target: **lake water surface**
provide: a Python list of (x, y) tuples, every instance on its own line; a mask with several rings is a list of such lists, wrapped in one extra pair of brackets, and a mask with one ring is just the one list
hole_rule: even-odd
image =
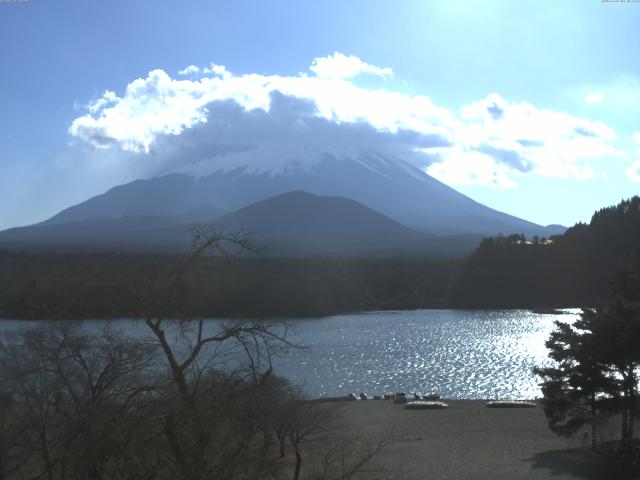
[[(541, 395), (531, 368), (549, 363), (545, 343), (557, 320), (571, 322), (577, 318), (579, 310), (570, 309), (561, 314), (538, 314), (525, 310), (481, 311), (446, 310), (427, 310), (363, 313), (288, 321), (293, 330), (292, 340), (307, 347), (302, 350), (293, 350), (273, 361), (276, 373), (286, 376), (312, 396), (339, 395), (354, 392), (382, 393), (388, 391), (439, 392), (444, 398), (533, 398)], [(137, 320), (113, 321), (117, 328), (136, 334), (146, 333), (145, 326)], [(0, 320), (0, 332), (28, 327), (32, 323)], [(95, 327), (105, 322), (90, 321), (83, 324)]]
[(545, 342), (553, 328), (555, 320), (572, 321), (577, 318), (579, 310), (569, 310), (563, 315), (537, 314), (524, 310), (493, 311), (419, 310), (334, 316), (317, 320), (293, 322), (297, 340), (311, 347), (303, 352), (291, 352), (286, 359), (279, 359), (277, 368), (314, 395), (326, 395), (365, 391), (371, 393), (401, 390), (423, 392), (437, 392), (447, 398), (531, 398), (541, 395), (532, 368), (548, 363)]

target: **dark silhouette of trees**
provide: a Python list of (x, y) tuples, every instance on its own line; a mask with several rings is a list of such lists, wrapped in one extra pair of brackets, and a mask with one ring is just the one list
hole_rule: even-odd
[(296, 460), (293, 479), (298, 480), (300, 476), (303, 458), (302, 452), (304, 444), (317, 442), (327, 435), (331, 428), (335, 418), (335, 411), (323, 405), (315, 405), (311, 403), (302, 402), (298, 401), (293, 403), (289, 411), (289, 417), (288, 424), (285, 428), (289, 441), (293, 448)]
[[(594, 305), (597, 299), (607, 297), (611, 292), (611, 286), (619, 269), (633, 265), (633, 254), (640, 244), (640, 197), (636, 196), (615, 206), (599, 210), (593, 216), (589, 224), (578, 223), (563, 234), (546, 239), (528, 241), (521, 235), (500, 236), (483, 240), (475, 252), (466, 259), (454, 281), (449, 298), (450, 306), (465, 308), (526, 308)], [(638, 290), (631, 287), (626, 295), (636, 295)]]
[(107, 328), (97, 336), (81, 333), (77, 325), (57, 324), (46, 328), (27, 330), (4, 340), (0, 348), (0, 368), (4, 414), (10, 423), (11, 440), (2, 445), (5, 461), (2, 466), (5, 478), (14, 478), (17, 473), (23, 478), (105, 478), (107, 472), (117, 465), (125, 471), (131, 467), (127, 457), (139, 453), (137, 446), (142, 433), (131, 420), (135, 416), (141, 400), (153, 390), (153, 376), (150, 367), (153, 348), (124, 336)]
[[(410, 258), (353, 258), (347, 259), (273, 258), (240, 256), (226, 257), (213, 255), (200, 258), (186, 275), (172, 301), (166, 305), (170, 317), (240, 317), (245, 318), (318, 316), (359, 310), (426, 308), (444, 306), (459, 261)], [(148, 295), (151, 290), (166, 291), (180, 257), (168, 255), (120, 254), (32, 254), (0, 251), (0, 314), (3, 318), (30, 319), (52, 318), (61, 319), (144, 317), (148, 312), (148, 307), (125, 292), (134, 291), (141, 296)]]
[(598, 423), (615, 415), (620, 417), (620, 442), (626, 450), (633, 445), (636, 419), (640, 413), (640, 399), (638, 389), (638, 376), (640, 365), (640, 309), (630, 304), (617, 302), (591, 309), (584, 309), (580, 319), (572, 325), (560, 322), (548, 341), (549, 355), (557, 364), (552, 367), (536, 369), (536, 373), (541, 376), (545, 410), (551, 429), (560, 435), (572, 435), (586, 424), (591, 425), (591, 446), (596, 447)]
[(616, 273), (613, 282), (613, 291), (614, 295), (624, 301), (633, 302), (640, 302), (640, 248), (626, 256), (622, 261), (621, 265)]
[(610, 393), (613, 389), (612, 383), (606, 374), (605, 366), (598, 362), (596, 354), (597, 346), (592, 334), (584, 333), (591, 327), (581, 319), (573, 325), (556, 321), (556, 329), (545, 344), (549, 350), (549, 356), (558, 364), (554, 367), (536, 368), (534, 372), (543, 379), (542, 392), (545, 399), (544, 408), (551, 430), (560, 435), (569, 436), (574, 434), (586, 424), (591, 426), (591, 444), (595, 449), (597, 440), (597, 425), (603, 415), (602, 391)]

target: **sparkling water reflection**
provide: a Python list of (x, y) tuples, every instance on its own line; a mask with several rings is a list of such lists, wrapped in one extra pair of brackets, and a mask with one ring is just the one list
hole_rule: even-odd
[(344, 315), (318, 319), (293, 322), (295, 340), (307, 346), (304, 351), (293, 351), (284, 357), (276, 360), (276, 371), (300, 385), (311, 395), (333, 395), (364, 391), (371, 393), (402, 390), (424, 392), (436, 391), (447, 398), (532, 398), (540, 396), (540, 390), (531, 368), (548, 363), (547, 352), (544, 344), (558, 319), (571, 322), (577, 317), (579, 310), (564, 310), (565, 315), (549, 314), (537, 314), (524, 310), (492, 311), (427, 310)]
[[(426, 310), (365, 313), (289, 321), (293, 331), (292, 341), (307, 347), (300, 350), (294, 349), (274, 360), (275, 371), (300, 386), (311, 396), (338, 395), (353, 392), (381, 393), (389, 391), (439, 392), (444, 398), (535, 398), (541, 394), (531, 368), (549, 363), (545, 343), (557, 320), (571, 322), (578, 317), (579, 309), (569, 309), (560, 314), (537, 314), (527, 310), (478, 311), (446, 310)], [(111, 323), (117, 328), (137, 336), (149, 334), (141, 320), (119, 320)], [(43, 323), (0, 320), (0, 332), (26, 328)], [(106, 321), (85, 321), (82, 328), (101, 329)], [(212, 320), (208, 327), (214, 328), (218, 321)]]

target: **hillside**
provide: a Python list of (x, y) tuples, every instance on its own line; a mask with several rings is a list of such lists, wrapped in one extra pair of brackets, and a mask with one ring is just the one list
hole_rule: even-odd
[(461, 257), (477, 245), (479, 237), (459, 238), (444, 238), (420, 233), (410, 229), (386, 216), (353, 200), (341, 197), (313, 195), (302, 191), (295, 191), (269, 198), (216, 219), (215, 224), (222, 226), (228, 231), (250, 231), (257, 241), (267, 246), (270, 254), (292, 256), (352, 256), (421, 255)]
[(630, 282), (637, 282), (637, 273), (633, 266), (637, 264), (638, 252), (640, 248), (640, 197), (636, 196), (617, 205), (601, 209), (594, 214), (589, 224), (580, 223), (568, 229), (565, 234), (544, 239), (534, 238), (527, 239), (520, 235), (484, 239), (474, 253), (466, 260), (452, 289), (449, 303), (454, 307), (467, 308), (570, 306), (587, 304), (610, 295), (613, 283), (617, 283), (616, 291), (628, 290)]
[[(53, 220), (29, 227), (11, 229), (0, 233), (0, 244), (6, 248), (69, 252), (78, 250), (86, 252), (115, 251), (132, 252), (163, 252), (172, 253), (188, 251), (191, 245), (191, 228), (193, 224), (214, 225), (229, 232), (249, 232), (256, 243), (264, 246), (270, 255), (281, 256), (337, 257), (354, 256), (410, 256), (461, 257), (472, 251), (481, 239), (478, 235), (442, 237), (417, 232), (374, 210), (348, 198), (316, 195), (300, 191), (294, 191), (268, 198), (224, 215), (219, 208), (201, 206), (180, 214), (157, 216), (139, 213), (130, 213), (117, 217), (83, 218), (75, 215), (67, 216), (65, 221)], [(101, 216), (108, 213), (100, 209)]]

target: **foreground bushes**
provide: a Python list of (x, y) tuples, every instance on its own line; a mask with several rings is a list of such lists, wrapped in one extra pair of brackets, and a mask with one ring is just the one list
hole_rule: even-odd
[(152, 337), (130, 338), (110, 328), (91, 334), (77, 326), (58, 324), (5, 337), (0, 348), (0, 479), (256, 479), (300, 478), (305, 471), (305, 478), (350, 478), (384, 443), (369, 446), (343, 435), (338, 427), (336, 406), (303, 401), (296, 389), (270, 371), (268, 357), (287, 343), (281, 329), (258, 324), (233, 324), (211, 333), (203, 322), (156, 322)]

